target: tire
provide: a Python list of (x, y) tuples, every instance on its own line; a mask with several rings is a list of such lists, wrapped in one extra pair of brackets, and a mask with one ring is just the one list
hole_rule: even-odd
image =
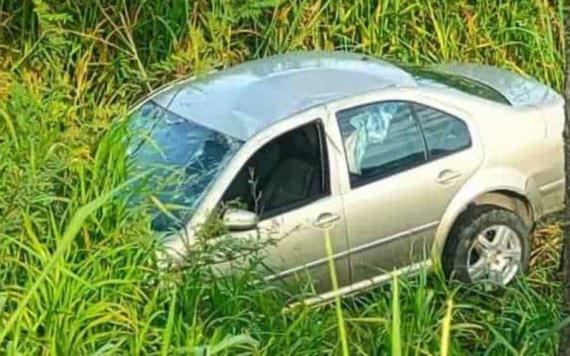
[[(443, 250), (442, 265), (446, 277), (470, 284), (474, 284), (487, 281), (494, 287), (501, 287), (510, 283), (517, 274), (524, 273), (528, 270), (530, 249), (530, 236), (531, 230), (518, 215), (513, 212), (495, 206), (485, 205), (471, 207), (460, 216), (452, 228)], [(511, 242), (499, 245), (499, 240)], [(504, 274), (501, 278), (498, 274)]]

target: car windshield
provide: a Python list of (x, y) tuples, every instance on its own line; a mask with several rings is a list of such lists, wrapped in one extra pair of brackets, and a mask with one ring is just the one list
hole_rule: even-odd
[(242, 145), (241, 141), (174, 114), (153, 101), (148, 101), (130, 117), (129, 124), (130, 135), (129, 154), (137, 174), (143, 172), (149, 173), (145, 185), (150, 191), (152, 203), (152, 228), (157, 231), (180, 229), (189, 219), (222, 169)]
[(489, 86), (480, 82), (464, 76), (439, 71), (432, 68), (409, 66), (399, 66), (413, 76), (419, 84), (425, 84), (429, 86), (438, 86), (438, 85), (455, 89), (466, 93), (472, 95), (499, 103), (508, 105), (512, 105), (502, 94)]

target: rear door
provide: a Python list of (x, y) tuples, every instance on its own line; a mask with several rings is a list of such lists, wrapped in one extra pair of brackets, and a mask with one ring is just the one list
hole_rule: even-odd
[(416, 96), (377, 95), (339, 104), (330, 109), (338, 124), (337, 138), (345, 156), (343, 195), (349, 240), (351, 264), (354, 282), (422, 261), (429, 257), (433, 238), (440, 219), (454, 195), (474, 172), (482, 160), (482, 150), (476, 138), (476, 129), (464, 113), (427, 100), (419, 101)]

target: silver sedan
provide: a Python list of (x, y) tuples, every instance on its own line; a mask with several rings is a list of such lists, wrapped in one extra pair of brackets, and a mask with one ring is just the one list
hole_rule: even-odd
[[(230, 239), (236, 242), (275, 240), (262, 249), (269, 280), (311, 277), (320, 300), (358, 291), (390, 279), (390, 274), (412, 273), (437, 261), (449, 277), (464, 281), (506, 285), (529, 265), (530, 232), (538, 218), (562, 208), (564, 187), (563, 164), (563, 99), (556, 92), (530, 78), (488, 66), (456, 64), (421, 67), (396, 65), (363, 55), (334, 52), (311, 52), (276, 56), (249, 62), (204, 76), (178, 81), (152, 94), (134, 109), (131, 118), (133, 131), (143, 132), (145, 139), (130, 150), (138, 167), (152, 172), (162, 186), (155, 189), (158, 207), (152, 223), (154, 230), (168, 232), (164, 249), (172, 260), (182, 264), (212, 216), (220, 217), (224, 227), (212, 239)], [(332, 258), (340, 287), (331, 291), (328, 262)], [(327, 254), (324, 230), (330, 236), (333, 254)], [(167, 179), (176, 171), (176, 183)]]

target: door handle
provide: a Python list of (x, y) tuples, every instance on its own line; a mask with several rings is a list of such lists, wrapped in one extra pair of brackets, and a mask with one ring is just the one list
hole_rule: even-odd
[(340, 220), (340, 215), (326, 212), (319, 215), (313, 224), (314, 226), (315, 227), (323, 229), (327, 229), (333, 227), (336, 222)]
[(461, 172), (454, 170), (448, 169), (444, 169), (438, 174), (437, 179), (437, 183), (442, 184), (447, 184), (451, 183), (462, 175)]

